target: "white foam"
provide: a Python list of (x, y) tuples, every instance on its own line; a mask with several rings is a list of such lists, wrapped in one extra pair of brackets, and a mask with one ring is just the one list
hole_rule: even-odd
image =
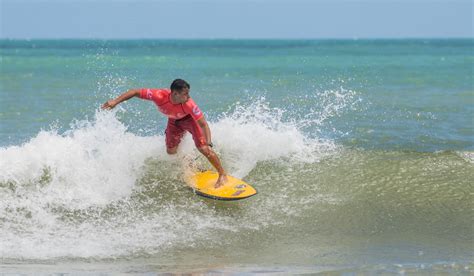
[(259, 161), (264, 161), (273, 160), (281, 158), (288, 158), (302, 162), (317, 162), (327, 151), (335, 148), (335, 144), (331, 141), (314, 139), (307, 138), (294, 122), (285, 122), (282, 118), (285, 112), (284, 110), (276, 108), (270, 108), (264, 97), (263, 97), (246, 106), (238, 106), (230, 113), (223, 116), (218, 122), (211, 124), (212, 133), (217, 145), (217, 150), (220, 151), (229, 170), (233, 174), (238, 177), (243, 177), (251, 171)]
[(474, 164), (474, 152), (472, 151), (456, 151), (456, 154), (469, 163)]
[[(43, 201), (48, 199), (52, 202), (59, 202), (81, 208), (96, 204), (105, 204), (109, 202), (129, 195), (135, 183), (137, 174), (145, 159), (159, 153), (164, 146), (159, 137), (139, 137), (127, 132), (126, 127), (115, 118), (114, 113), (98, 113), (94, 122), (83, 121), (76, 123), (71, 130), (64, 134), (59, 134), (55, 131), (42, 131), (34, 138), (24, 145), (5, 148), (0, 149), (1, 160), (0, 165), (2, 169), (0, 176), (0, 183), (12, 182), (17, 184), (17, 189), (27, 189), (32, 193), (41, 193)], [(41, 186), (41, 177), (47, 177), (49, 185)]]

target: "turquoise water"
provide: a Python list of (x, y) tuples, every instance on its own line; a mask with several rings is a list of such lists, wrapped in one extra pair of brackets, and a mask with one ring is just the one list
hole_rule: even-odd
[[(356, 109), (347, 108), (341, 115), (331, 117), (323, 126), (314, 124), (305, 129), (306, 133), (316, 132), (350, 145), (382, 149), (406, 149), (420, 151), (453, 150), (473, 150), (472, 116), (473, 112), (473, 41), (467, 40), (282, 41), (87, 41), (13, 41), (3, 40), (1, 45), (2, 61), (2, 122), (1, 144), (8, 145), (23, 142), (54, 121), (60, 119), (60, 125), (68, 124), (71, 120), (94, 114), (94, 108), (103, 100), (131, 87), (167, 87), (172, 79), (180, 75), (192, 84), (193, 95), (214, 119), (237, 101), (244, 102), (253, 101), (252, 97), (264, 95), (271, 106), (286, 109), (288, 120), (292, 118), (300, 119), (312, 111), (320, 113), (325, 100), (316, 95), (329, 91), (354, 91), (357, 98), (349, 105), (357, 105)], [(329, 125), (339, 131), (348, 134), (343, 137), (328, 130)], [(56, 108), (59, 101), (64, 108)], [(22, 104), (16, 104), (21, 96)]]
[[(27, 271), (40, 269), (37, 264), (52, 265), (43, 272), (76, 272), (84, 268), (97, 271), (146, 273), (150, 272), (300, 273), (332, 271), (347, 272), (451, 272), (472, 273), (473, 242), (474, 122), (473, 39), (446, 40), (144, 40), (140, 41), (42, 40), (21, 41), (1, 40), (0, 109), (0, 250), (5, 271)], [(187, 79), (191, 85), (191, 95), (203, 110), (210, 124), (217, 150), (228, 172), (253, 184), (259, 191), (258, 195), (243, 201), (222, 203), (198, 197), (186, 188), (181, 176), (192, 159), (199, 168), (208, 166), (195, 150), (189, 137), (185, 139), (177, 157), (166, 157), (163, 133), (166, 121), (149, 102), (133, 99), (111, 112), (100, 112), (98, 108), (103, 102), (135, 87), (168, 87), (173, 78)], [(111, 259), (120, 266), (108, 266)]]

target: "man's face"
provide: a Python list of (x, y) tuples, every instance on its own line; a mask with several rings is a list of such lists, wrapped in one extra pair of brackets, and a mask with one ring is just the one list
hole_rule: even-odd
[(189, 88), (184, 88), (181, 90), (179, 90), (175, 92), (175, 99), (176, 99), (178, 103), (185, 103), (190, 98), (189, 93), (190, 92)]

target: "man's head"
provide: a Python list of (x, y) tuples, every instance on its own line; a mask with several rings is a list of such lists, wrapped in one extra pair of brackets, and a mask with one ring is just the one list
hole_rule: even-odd
[(189, 98), (190, 85), (185, 80), (181, 79), (175, 79), (172, 83), (170, 87), (172, 96), (173, 97), (173, 101), (179, 103), (185, 103)]

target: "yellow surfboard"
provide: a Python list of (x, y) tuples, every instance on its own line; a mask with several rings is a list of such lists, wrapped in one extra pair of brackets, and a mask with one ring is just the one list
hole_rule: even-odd
[(227, 175), (228, 181), (224, 185), (217, 188), (213, 188), (218, 178), (218, 173), (210, 171), (205, 171), (203, 172), (199, 172), (186, 178), (186, 182), (196, 193), (202, 196), (220, 200), (237, 200), (247, 198), (256, 194), (257, 192), (252, 186), (240, 179)]

